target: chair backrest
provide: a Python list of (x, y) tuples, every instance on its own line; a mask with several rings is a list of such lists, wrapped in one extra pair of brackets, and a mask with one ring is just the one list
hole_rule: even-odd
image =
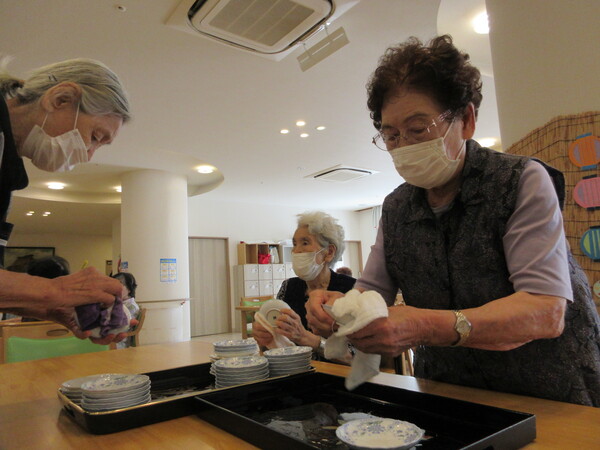
[(83, 353), (103, 351), (108, 350), (109, 345), (97, 345), (87, 339), (83, 340), (77, 338), (65, 327), (58, 324), (52, 323), (48, 324), (32, 325), (24, 327), (3, 327), (3, 333), (5, 362), (17, 362)]
[[(139, 334), (141, 330), (144, 323), (147, 309), (145, 308), (141, 308), (138, 317), (137, 316), (138, 323), (134, 329), (126, 333), (128, 339), (129, 337), (133, 337), (133, 341), (130, 345), (135, 347), (139, 346)], [(117, 349), (116, 343), (111, 343), (110, 346), (111, 349)]]

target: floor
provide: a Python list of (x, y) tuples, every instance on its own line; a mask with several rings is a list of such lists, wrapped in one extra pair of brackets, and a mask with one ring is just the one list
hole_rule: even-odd
[(241, 339), (241, 333), (240, 332), (236, 333), (227, 333), (211, 335), (201, 336), (191, 338), (192, 341), (196, 340), (213, 343), (218, 341), (225, 340)]

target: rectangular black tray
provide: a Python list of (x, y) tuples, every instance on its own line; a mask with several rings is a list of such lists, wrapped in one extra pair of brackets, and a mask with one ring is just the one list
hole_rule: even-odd
[(91, 412), (85, 410), (69, 399), (59, 391), (58, 395), (67, 414), (87, 431), (94, 434), (106, 434), (111, 433), (194, 414), (198, 408), (194, 397), (202, 392), (213, 389), (214, 377), (209, 372), (212, 363), (205, 363), (194, 365), (160, 371), (145, 373), (150, 377), (152, 401), (146, 404), (104, 412)]
[[(335, 437), (335, 418), (337, 413), (363, 412), (378, 416), (408, 421), (427, 431), (418, 449), (513, 449), (522, 447), (536, 438), (536, 417), (532, 414), (524, 413), (371, 383), (365, 383), (350, 393), (344, 387), (344, 378), (315, 372), (292, 375), (288, 377), (235, 387), (229, 389), (202, 393), (195, 397), (198, 405), (196, 414), (202, 419), (263, 449), (284, 449), (288, 450), (312, 448), (343, 449), (349, 448)], [(299, 427), (308, 438), (302, 440), (293, 436)], [(266, 425), (274, 420), (282, 427), (278, 431)]]

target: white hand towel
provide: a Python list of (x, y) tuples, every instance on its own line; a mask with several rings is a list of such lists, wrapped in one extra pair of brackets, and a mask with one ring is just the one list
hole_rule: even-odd
[[(336, 332), (325, 342), (325, 357), (329, 359), (339, 358), (344, 355), (347, 350), (347, 336), (363, 328), (376, 319), (389, 316), (387, 306), (382, 296), (375, 291), (366, 291), (361, 293), (357, 290), (353, 289), (343, 297), (336, 300), (332, 308), (331, 312), (336, 321), (340, 326)], [(348, 390), (352, 390), (379, 373), (381, 355), (367, 354), (357, 350), (351, 365), (351, 371), (345, 381), (345, 385)]]
[(274, 329), (262, 313), (258, 312), (254, 316), (256, 321), (262, 325), (273, 337), (273, 340), (266, 346), (270, 349), (274, 348), (278, 348), (290, 346), (295, 346), (296, 344), (291, 341), (285, 336), (276, 333)]

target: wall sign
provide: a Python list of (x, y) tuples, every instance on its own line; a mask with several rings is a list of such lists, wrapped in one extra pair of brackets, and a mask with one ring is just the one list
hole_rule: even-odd
[(177, 264), (175, 258), (160, 258), (160, 282), (173, 283), (177, 282)]

